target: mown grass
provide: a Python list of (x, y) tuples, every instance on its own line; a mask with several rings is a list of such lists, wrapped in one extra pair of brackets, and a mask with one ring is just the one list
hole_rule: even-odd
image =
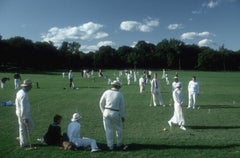
[[(58, 157), (113, 157), (117, 158), (126, 157), (134, 157), (147, 158), (156, 157), (173, 158), (177, 157), (192, 158), (201, 158), (199, 157), (211, 158), (240, 157), (240, 142), (239, 135), (240, 129), (239, 118), (240, 98), (239, 84), (240, 72), (222, 72), (178, 71), (180, 80), (183, 84), (183, 89), (185, 97), (185, 106), (184, 111), (187, 131), (183, 131), (176, 127), (170, 130), (167, 123), (173, 113), (173, 106), (159, 107), (149, 107), (150, 100), (149, 83), (145, 94), (139, 94), (137, 82), (126, 86), (126, 79), (122, 77), (123, 85), (121, 89), (125, 97), (126, 119), (124, 126), (124, 142), (129, 145), (129, 150), (125, 152), (112, 152), (102, 151), (98, 153), (91, 153), (87, 150), (71, 151), (65, 151), (56, 147), (50, 147), (39, 143), (35, 140), (41, 137), (46, 131), (49, 123), (51, 123), (53, 115), (57, 113), (63, 115), (63, 120), (61, 124), (62, 130), (64, 133), (74, 111), (82, 114), (82, 127), (81, 132), (82, 136), (88, 137), (96, 139), (100, 146), (105, 147), (106, 142), (102, 122), (102, 116), (99, 109), (98, 103), (102, 93), (110, 87), (105, 78), (98, 78), (95, 72), (96, 80), (88, 79), (80, 77), (80, 72), (74, 72), (75, 76), (75, 84), (79, 89), (73, 90), (69, 88), (68, 78), (62, 78), (61, 73), (37, 74), (22, 74), (23, 79), (29, 78), (39, 83), (39, 90), (35, 85), (29, 94), (31, 105), (31, 112), (35, 125), (34, 129), (31, 136), (33, 145), (37, 146), (37, 150), (27, 151), (19, 147), (15, 139), (18, 134), (18, 128), (16, 115), (14, 106), (4, 107), (0, 106), (0, 158), (25, 158), (46, 157), (51, 158)], [(200, 110), (187, 110), (187, 85), (192, 75), (196, 75), (200, 85), (200, 94), (197, 102), (200, 107)], [(13, 87), (13, 78), (6, 85), (5, 89), (0, 89), (0, 101), (14, 100), (16, 92)], [(170, 86), (167, 86), (164, 80), (161, 80), (162, 96), (166, 105), (171, 102)], [(114, 73), (118, 74), (118, 70), (107, 70), (103, 72), (108, 76), (114, 79)], [(8, 76), (12, 78), (13, 74), (9, 73), (0, 73), (0, 76)], [(171, 79), (176, 71), (169, 71), (169, 78)], [(158, 73), (161, 78), (161, 71), (152, 71)], [(163, 131), (164, 127), (168, 131)], [(139, 70), (140, 74), (144, 71)]]

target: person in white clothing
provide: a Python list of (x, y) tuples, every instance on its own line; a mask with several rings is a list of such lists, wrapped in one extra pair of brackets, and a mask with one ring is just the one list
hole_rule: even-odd
[(199, 85), (197, 81), (196, 80), (196, 76), (193, 76), (191, 81), (189, 81), (188, 88), (188, 107), (187, 107), (188, 109), (192, 107), (194, 110), (196, 107), (196, 101), (197, 97), (199, 94)]
[(102, 95), (99, 102), (99, 106), (101, 111), (103, 115), (103, 123), (106, 136), (107, 144), (108, 148), (110, 151), (114, 150), (114, 136), (113, 129), (117, 130), (116, 131), (117, 143), (117, 149), (124, 149), (123, 142), (123, 123), (125, 120), (124, 100), (123, 94), (118, 90), (121, 88), (121, 83), (115, 80), (111, 83), (112, 87), (111, 89), (105, 91)]
[(163, 102), (163, 101), (160, 91), (160, 82), (157, 76), (157, 73), (154, 73), (154, 76), (152, 80), (151, 81), (151, 92), (153, 103), (154, 106), (161, 105), (161, 106), (165, 106)]
[(145, 89), (145, 81), (144, 76), (141, 76), (139, 79), (139, 85), (140, 93), (143, 93)]
[(169, 105), (171, 106), (173, 101), (172, 95), (173, 91), (177, 88), (177, 86), (176, 88), (177, 84), (181, 84), (181, 89), (182, 91), (182, 87), (183, 87), (181, 82), (179, 81), (178, 76), (174, 76), (172, 84), (172, 87), (171, 95), (170, 99), (171, 97)]
[(177, 76), (174, 76), (174, 81), (172, 83), (172, 92), (178, 87), (175, 87), (179, 84), (181, 84), (181, 90), (182, 88), (182, 84), (179, 80)]
[(73, 70), (69, 70), (68, 76), (70, 83), (69, 87), (73, 89), (74, 89), (75, 85), (74, 84), (74, 75), (72, 71)]
[(13, 77), (14, 77), (14, 85), (15, 89), (18, 89), (20, 86), (21, 77), (19, 73), (15, 73)]
[(69, 142), (70, 142), (76, 145), (77, 148), (82, 147), (86, 147), (90, 146), (91, 148), (91, 152), (96, 152), (101, 150), (98, 147), (95, 139), (85, 138), (81, 138), (80, 134), (81, 126), (80, 121), (81, 117), (79, 113), (74, 113), (71, 120), (71, 123), (68, 124), (67, 133), (68, 139), (69, 137)]
[(17, 92), (15, 101), (16, 109), (16, 114), (18, 118), (19, 130), (19, 137), (17, 137), (17, 140), (19, 140), (20, 146), (21, 147), (26, 147), (28, 146), (30, 142), (28, 142), (28, 136), (33, 128), (33, 122), (30, 113), (30, 106), (28, 93), (32, 88), (32, 84), (31, 80), (28, 79), (23, 81), (23, 84), (21, 84), (22, 89), (21, 89)]
[(179, 83), (176, 84), (176, 88), (173, 92), (174, 108), (174, 113), (172, 117), (168, 122), (169, 126), (172, 127), (172, 124), (178, 124), (182, 130), (186, 130), (186, 128), (184, 126), (185, 122), (183, 112), (183, 103), (184, 99), (181, 88), (181, 84)]

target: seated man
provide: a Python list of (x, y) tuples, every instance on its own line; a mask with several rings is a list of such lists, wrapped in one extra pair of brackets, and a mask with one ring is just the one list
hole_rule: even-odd
[(62, 145), (62, 141), (61, 128), (59, 125), (61, 122), (62, 118), (63, 117), (59, 115), (55, 115), (53, 119), (54, 122), (53, 123), (49, 125), (48, 130), (44, 136), (44, 142), (48, 144), (49, 145), (53, 145), (60, 146)]
[(69, 124), (67, 129), (67, 133), (69, 140), (69, 142), (73, 143), (77, 148), (82, 147), (86, 147), (90, 146), (91, 148), (91, 152), (95, 152), (99, 151), (99, 149), (96, 143), (96, 140), (88, 138), (81, 138), (80, 135), (80, 127), (81, 129), (80, 120), (81, 116), (77, 113), (74, 113), (70, 123)]

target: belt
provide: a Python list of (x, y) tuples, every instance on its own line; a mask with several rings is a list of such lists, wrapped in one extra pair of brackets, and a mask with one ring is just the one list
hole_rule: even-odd
[(114, 111), (118, 111), (120, 110), (110, 108), (106, 108), (105, 106), (105, 110), (106, 109)]

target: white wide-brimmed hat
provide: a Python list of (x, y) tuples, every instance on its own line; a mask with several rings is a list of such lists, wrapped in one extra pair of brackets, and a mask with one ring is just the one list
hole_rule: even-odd
[(121, 83), (119, 81), (115, 80), (111, 82), (111, 85), (115, 85), (121, 87)]
[(26, 79), (26, 81), (25, 79), (21, 85), (23, 87), (32, 86), (32, 81), (28, 79)]
[(75, 121), (79, 120), (81, 117), (79, 113), (74, 113), (71, 120), (72, 122)]

